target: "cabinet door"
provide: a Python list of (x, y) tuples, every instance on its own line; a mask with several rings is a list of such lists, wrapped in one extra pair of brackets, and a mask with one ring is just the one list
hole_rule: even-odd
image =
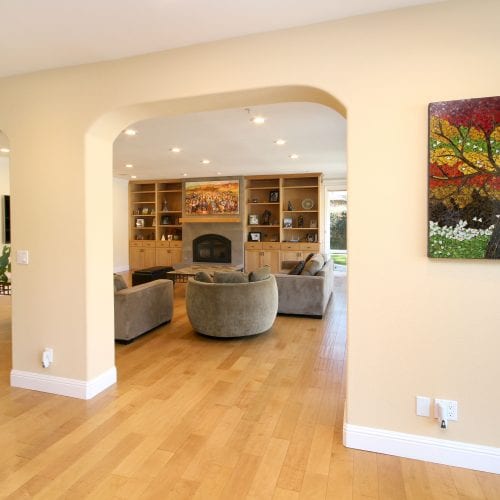
[(171, 266), (171, 252), (170, 254), (171, 249), (169, 248), (162, 247), (160, 248), (156, 248), (156, 265), (161, 266)]
[(259, 268), (261, 260), (261, 255), (262, 251), (258, 250), (247, 250), (245, 253), (245, 272), (249, 273)]
[(129, 265), (132, 270), (140, 269), (144, 267), (143, 248), (134, 246), (129, 247)]
[(144, 268), (154, 267), (156, 264), (156, 255), (155, 248), (145, 248), (143, 249), (144, 261)]
[(262, 251), (261, 260), (261, 266), (267, 265), (270, 266), (271, 273), (278, 273), (280, 266), (280, 260), (279, 251), (273, 250)]
[(290, 250), (288, 251), (282, 251), (281, 254), (281, 261), (296, 261), (303, 260), (303, 255), (301, 251), (294, 250)]

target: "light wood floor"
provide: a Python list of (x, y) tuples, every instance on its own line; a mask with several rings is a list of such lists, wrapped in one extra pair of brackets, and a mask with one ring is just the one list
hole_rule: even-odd
[(117, 345), (116, 355), (119, 383), (89, 402), (9, 387), (10, 355), (10, 299), (0, 297), (0, 498), (89, 498), (108, 499), (158, 498), (239, 499), (243, 498), (304, 499), (500, 499), (500, 476), (343, 448), (342, 431), (345, 382), (345, 280), (337, 275), (335, 297), (324, 320), (279, 316), (270, 333), (241, 340), (215, 340), (196, 335), (191, 329), (184, 310), (184, 285), (176, 285), (174, 321), (127, 346)]

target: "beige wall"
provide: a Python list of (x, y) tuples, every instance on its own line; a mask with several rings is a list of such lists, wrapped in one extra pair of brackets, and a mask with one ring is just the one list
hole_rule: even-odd
[(128, 241), (129, 241), (128, 224), (129, 220), (128, 215), (128, 181), (123, 179), (114, 178), (113, 181), (113, 271), (118, 272), (128, 270), (129, 266), (129, 258)]
[[(59, 362), (53, 366), (53, 375), (90, 379), (113, 364), (111, 271), (113, 266), (111, 153), (114, 136), (128, 123), (159, 113), (173, 113), (276, 100), (311, 98), (303, 89), (287, 89), (276, 92), (252, 92), (262, 88), (298, 85), (316, 87), (338, 99), (333, 106), (347, 108), (348, 126), (349, 250), (349, 353), (347, 418), (349, 423), (499, 447), (497, 382), (500, 378), (500, 321), (498, 304), (500, 273), (498, 262), (432, 261), (426, 257), (426, 161), (427, 106), (428, 102), (498, 94), (500, 71), (498, 60), (500, 4), (496, 0), (454, 1), (199, 46), (109, 63), (72, 68), (0, 80), (0, 128), (8, 134), (11, 146), (11, 180), (16, 221), (14, 247), (30, 249), (32, 261), (28, 267), (14, 266), (16, 293), (14, 297), (14, 368), (40, 372), (37, 354), (40, 346), (53, 345)], [(418, 394), (458, 400), (460, 420), (443, 433), (433, 421), (415, 416), (414, 397)], [(160, 106), (130, 106), (153, 101), (166, 101)]]

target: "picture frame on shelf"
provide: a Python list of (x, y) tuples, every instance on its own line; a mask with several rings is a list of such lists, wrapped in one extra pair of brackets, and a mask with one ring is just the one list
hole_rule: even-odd
[(279, 190), (271, 190), (269, 193), (269, 201), (270, 203), (274, 203), (279, 202)]
[(135, 224), (137, 228), (144, 228), (145, 220), (143, 219), (136, 219), (136, 220)]
[(258, 214), (249, 214), (248, 219), (249, 226), (250, 225), (258, 225), (259, 223), (259, 218)]
[(260, 232), (249, 232), (248, 239), (248, 241), (255, 242), (260, 242), (262, 237), (262, 233)]
[(283, 227), (286, 228), (292, 228), (292, 218), (290, 217), (284, 217), (283, 220)]
[(310, 222), (310, 228), (317, 228), (317, 221), (316, 219), (312, 219)]

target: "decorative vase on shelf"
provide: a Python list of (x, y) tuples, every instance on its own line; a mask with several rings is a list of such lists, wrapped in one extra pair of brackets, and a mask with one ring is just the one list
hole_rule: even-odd
[(162, 212), (167, 212), (168, 210), (168, 204), (166, 199), (163, 199), (162, 206)]

